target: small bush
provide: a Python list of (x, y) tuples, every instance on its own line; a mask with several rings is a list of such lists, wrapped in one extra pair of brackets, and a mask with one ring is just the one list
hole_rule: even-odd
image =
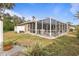
[(77, 33), (76, 33), (78, 40), (79, 38), (79, 27), (75, 30), (77, 30)]
[(13, 46), (12, 41), (8, 40), (5, 40), (3, 43), (3, 50), (6, 51), (7, 51), (13, 48)]
[(73, 32), (73, 29), (70, 29), (69, 32)]
[(5, 40), (3, 43), (4, 47), (6, 45), (10, 45), (11, 44), (12, 46), (12, 41), (10, 40)]
[(49, 54), (50, 53), (43, 48), (45, 47), (43, 47), (37, 43), (36, 45), (32, 47), (28, 47), (28, 48), (24, 50), (24, 54), (30, 56), (45, 56)]

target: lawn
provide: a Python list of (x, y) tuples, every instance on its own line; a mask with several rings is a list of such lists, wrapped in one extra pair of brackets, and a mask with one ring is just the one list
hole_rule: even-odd
[(22, 34), (24, 33), (19, 34), (12, 32), (8, 32), (4, 33), (4, 41), (8, 40), (12, 40), (14, 42), (18, 42), (16, 43), (24, 46), (33, 46), (37, 43), (38, 43), (42, 46), (46, 46), (52, 43), (52, 40), (44, 39), (45, 38), (40, 38), (40, 37), (28, 34)]
[(69, 56), (74, 55), (72, 56), (76, 55), (74, 56), (79, 55), (79, 39), (74, 38), (76, 37), (72, 37), (68, 36), (70, 37), (66, 36), (61, 36), (63, 37), (59, 37), (59, 38), (55, 40), (56, 41), (43, 49), (47, 51), (45, 52), (51, 53), (47, 55), (53, 55), (58, 56), (56, 55), (61, 56)]
[[(28, 34), (19, 34), (12, 32), (7, 32), (5, 33), (4, 34), (4, 41), (8, 40), (12, 40), (13, 42), (17, 42), (17, 44), (27, 47), (31, 47), (26, 50), (25, 48), (24, 51), (26, 54), (27, 55), (33, 55), (31, 56), (36, 55), (47, 55), (52, 56), (50, 55), (54, 56), (53, 55), (57, 56), (58, 55), (59, 56), (64, 55), (62, 56), (66, 55), (65, 56), (69, 55), (67, 56), (75, 55), (79, 55), (79, 38), (78, 40), (73, 32), (71, 36), (69, 32), (69, 35), (65, 35), (56, 39), (50, 40), (52, 39), (46, 39), (36, 36)], [(25, 52), (28, 51), (28, 54)]]

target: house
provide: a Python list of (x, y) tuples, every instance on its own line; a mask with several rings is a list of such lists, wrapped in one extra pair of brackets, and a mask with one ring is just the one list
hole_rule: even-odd
[(19, 33), (22, 32), (31, 34), (35, 35), (46, 38), (51, 39), (61, 36), (68, 32), (68, 24), (61, 22), (58, 21), (52, 18), (44, 18), (46, 19), (38, 20), (34, 20), (28, 21), (24, 23), (18, 24), (20, 25), (15, 26), (15, 32)]

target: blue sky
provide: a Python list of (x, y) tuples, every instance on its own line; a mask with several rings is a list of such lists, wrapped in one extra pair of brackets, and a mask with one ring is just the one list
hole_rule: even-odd
[(75, 4), (61, 3), (17, 3), (13, 10), (14, 12), (18, 13), (23, 16), (27, 17), (34, 16), (39, 19), (41, 19), (47, 17), (51, 17), (63, 22), (72, 22), (74, 24), (78, 24), (79, 22), (74, 16), (75, 13), (77, 13), (75, 12), (79, 10), (79, 4)]

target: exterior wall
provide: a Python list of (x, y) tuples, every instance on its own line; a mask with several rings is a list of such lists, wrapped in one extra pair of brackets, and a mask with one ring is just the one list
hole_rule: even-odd
[(35, 33), (35, 29), (36, 25), (35, 27), (35, 22), (30, 23), (26, 24), (27, 25), (27, 29), (25, 29), (29, 31), (27, 32)]
[(25, 33), (26, 33), (30, 32), (28, 30), (28, 24), (25, 24)]
[(23, 26), (15, 26), (14, 31), (18, 33), (23, 32), (25, 32), (25, 25), (21, 25)]

